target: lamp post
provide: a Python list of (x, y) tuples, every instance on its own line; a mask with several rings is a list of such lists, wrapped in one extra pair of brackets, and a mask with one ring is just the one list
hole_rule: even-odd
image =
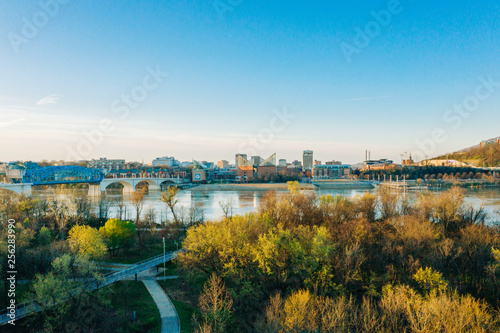
[(165, 254), (165, 237), (162, 238), (163, 244), (163, 252), (164, 268), (164, 281), (166, 277), (166, 269)]

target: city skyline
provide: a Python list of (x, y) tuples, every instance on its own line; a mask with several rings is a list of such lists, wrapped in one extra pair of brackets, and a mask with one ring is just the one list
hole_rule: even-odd
[(182, 160), (231, 160), (237, 152), (263, 156), (278, 152), (278, 158), (301, 159), (302, 150), (312, 149), (317, 160), (335, 159), (352, 164), (362, 161), (365, 150), (371, 150), (373, 158), (389, 158), (399, 162), (401, 154), (419, 151), (430, 157), (452, 152), (498, 135), (500, 91), (500, 72), (496, 57), (500, 50), (499, 4), (490, 0), (479, 4), (457, 1), (451, 9), (446, 3), (429, 4), (406, 1), (380, 1), (348, 4), (246, 1), (220, 7), (210, 3), (181, 2), (160, 4), (152, 2), (137, 4), (112, 2), (99, 4), (44, 0), (38, 3), (23, 1), (5, 4), (0, 12), (0, 55), (4, 61), (0, 65), (0, 107), (2, 136), (8, 142), (0, 150), (1, 160), (59, 160), (78, 155), (87, 160), (104, 156), (135, 161), (149, 160), (167, 154)]

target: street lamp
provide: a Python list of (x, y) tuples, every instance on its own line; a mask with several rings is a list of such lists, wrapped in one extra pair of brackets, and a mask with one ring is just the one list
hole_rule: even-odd
[(164, 281), (166, 278), (166, 274), (165, 276), (166, 269), (165, 254), (165, 237), (162, 238), (163, 244), (163, 252), (164, 268)]

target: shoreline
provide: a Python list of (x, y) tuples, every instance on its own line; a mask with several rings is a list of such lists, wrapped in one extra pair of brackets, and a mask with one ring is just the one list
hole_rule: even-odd
[[(192, 191), (270, 191), (274, 190), (279, 191), (288, 191), (288, 184), (284, 183), (267, 183), (261, 184), (255, 183), (257, 184), (204, 184), (185, 189)], [(371, 189), (375, 188), (371, 183), (355, 181), (334, 181), (332, 182), (299, 183), (301, 191), (302, 190), (340, 189)]]

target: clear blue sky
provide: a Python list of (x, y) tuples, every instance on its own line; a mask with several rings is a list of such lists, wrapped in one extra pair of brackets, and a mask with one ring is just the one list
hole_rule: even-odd
[[(265, 157), (276, 151), (279, 158), (300, 159), (304, 149), (313, 149), (318, 160), (341, 160), (347, 163), (362, 161), (366, 149), (372, 150), (372, 158), (392, 158), (398, 161), (404, 152), (424, 150), (433, 155), (454, 151), (500, 135), (500, 85), (489, 86), (491, 92), (465, 116), (447, 113), (456, 104), (471, 103), (482, 78), (500, 82), (500, 3), (496, 1), (401, 1), (397, 6), (391, 1), (279, 1), (235, 0), (201, 1), (184, 0), (164, 1), (84, 1), (66, 0), (56, 8), (50, 6), (44, 10), (36, 1), (2, 1), (0, 8), (0, 132), (2, 137), (0, 160), (66, 159), (69, 151), (80, 151), (80, 157), (87, 159), (103, 156), (149, 162), (157, 156), (172, 155), (181, 160), (234, 160), (234, 153), (256, 153)], [(369, 44), (346, 60), (345, 46), (356, 47), (356, 32), (369, 26)], [(376, 24), (372, 11), (378, 12), (392, 9), (389, 24)], [(127, 108), (120, 98), (133, 91), (145, 99)], [(273, 120), (276, 111), (285, 109), (295, 117), (284, 124)], [(148, 78), (148, 68), (168, 73), (159, 84)], [(447, 138), (429, 142), (436, 128), (442, 129)], [(98, 127), (103, 118), (113, 122), (114, 131)], [(145, 77), (152, 88), (145, 96), (140, 95)], [(417, 143), (427, 139), (427, 148), (421, 149)], [(89, 143), (84, 131), (95, 133)], [(113, 111), (128, 109), (128, 116)], [(486, 87), (480, 87), (483, 97), (488, 91)]]

